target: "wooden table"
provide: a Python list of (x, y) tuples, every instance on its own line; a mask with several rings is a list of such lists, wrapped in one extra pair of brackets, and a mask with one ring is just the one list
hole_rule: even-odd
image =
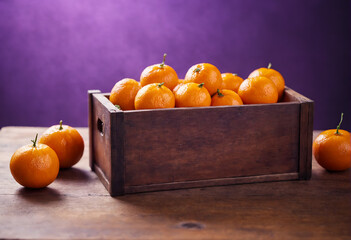
[(17, 184), (10, 174), (9, 165), (10, 158), (16, 149), (31, 142), (37, 132), (42, 133), (46, 128), (14, 127), (5, 127), (0, 130), (0, 238), (33, 239), (65, 239), (69, 238), (83, 239), (231, 239), (351, 239), (351, 185), (350, 170), (338, 173), (327, 172), (313, 162), (312, 180), (308, 181), (292, 181), (236, 185), (228, 186), (136, 194), (111, 198), (95, 174), (90, 171), (88, 164), (88, 130), (84, 128), (78, 129), (85, 139), (86, 149), (82, 160), (72, 169), (61, 171), (57, 179), (49, 187), (39, 190), (26, 189)]

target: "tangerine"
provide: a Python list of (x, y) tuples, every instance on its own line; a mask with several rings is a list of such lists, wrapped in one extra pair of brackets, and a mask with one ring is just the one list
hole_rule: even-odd
[(32, 188), (42, 188), (47, 186), (53, 182), (56, 178), (58, 174), (59, 170), (59, 160), (54, 150), (48, 146), (44, 144), (37, 143), (38, 133), (33, 141), (32, 139), (33, 144), (29, 144), (22, 147), (15, 151), (10, 161), (10, 170), (12, 175), (16, 181), (20, 184), (25, 187)]
[(249, 78), (260, 76), (266, 77), (272, 80), (276, 86), (278, 91), (278, 99), (280, 100), (282, 97), (284, 92), (285, 86), (285, 81), (282, 75), (277, 71), (271, 68), (271, 64), (270, 62), (267, 68), (260, 68), (253, 71), (248, 77)]
[(153, 83), (145, 86), (140, 89), (137, 94), (135, 98), (135, 109), (146, 109), (167, 108), (171, 108), (175, 107), (175, 99), (174, 95), (170, 89), (165, 86), (164, 87), (164, 83)]
[(51, 147), (56, 153), (59, 159), (60, 164), (60, 168), (69, 168), (76, 164), (81, 158), (83, 154), (84, 148), (84, 141), (82, 137), (76, 129), (71, 127), (67, 125), (62, 125), (62, 119), (59, 125), (52, 126), (45, 131), (39, 139), (39, 143), (45, 144)]
[(189, 82), (190, 81), (186, 81), (182, 79), (180, 79), (179, 78), (178, 83), (173, 89), (173, 93), (174, 93), (178, 90), (180, 86), (184, 84)]
[(236, 74), (230, 73), (225, 73), (221, 74), (222, 78), (222, 82), (221, 89), (226, 89), (231, 90), (237, 93), (238, 89), (239, 88), (241, 84), (244, 80)]
[(174, 93), (175, 97), (175, 101), (176, 107), (199, 107), (210, 106), (211, 104), (211, 97), (208, 91), (204, 86), (204, 83), (199, 84), (190, 82), (192, 83), (186, 83), (181, 85), (178, 90)]
[(342, 171), (347, 169), (351, 167), (351, 136), (349, 132), (345, 130), (341, 130), (340, 127), (343, 118), (343, 114), (342, 112), (340, 122), (336, 129), (332, 129), (324, 131), (317, 136), (313, 143), (313, 154), (318, 164), (327, 170), (332, 171)]
[(133, 79), (129, 78), (124, 78), (115, 84), (111, 91), (111, 93), (109, 99), (114, 105), (118, 105), (121, 109), (122, 110), (134, 110), (134, 100), (137, 93), (141, 88), (140, 83)]
[(221, 88), (222, 80), (221, 74), (217, 67), (211, 64), (207, 63), (202, 63), (194, 65), (187, 71), (185, 78), (183, 79), (186, 81), (197, 83), (199, 84), (203, 83), (210, 94), (211, 95), (215, 94), (217, 91), (217, 89)]
[(238, 93), (244, 104), (259, 104), (276, 103), (278, 100), (278, 93), (277, 88), (273, 82), (273, 81), (265, 77), (259, 76), (257, 77), (249, 78), (243, 81), (238, 90)]
[(221, 91), (218, 89), (216, 94), (212, 96), (211, 105), (211, 106), (215, 106), (234, 105), (243, 105), (243, 103), (239, 95), (235, 92), (234, 91), (225, 89)]
[(168, 54), (164, 54), (163, 61), (161, 64), (156, 64), (146, 67), (141, 74), (140, 79), (140, 83), (142, 87), (152, 83), (164, 83), (164, 84), (167, 88), (172, 89), (178, 84), (178, 78), (177, 74), (173, 68), (165, 64), (165, 59), (167, 55)]

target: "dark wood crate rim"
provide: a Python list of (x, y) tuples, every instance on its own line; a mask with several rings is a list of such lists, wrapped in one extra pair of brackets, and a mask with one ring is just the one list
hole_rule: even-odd
[(272, 104), (247, 104), (231, 106), (222, 106), (194, 107), (184, 107), (166, 108), (152, 109), (130, 110), (121, 110), (119, 109), (114, 105), (109, 100), (110, 93), (104, 92), (106, 93), (103, 93), (99, 90), (88, 90), (93, 94), (98, 94), (103, 96), (108, 100), (104, 103), (108, 105), (105, 107), (109, 107), (112, 111), (113, 108), (113, 112), (134, 113), (152, 111), (177, 111), (184, 110), (191, 111), (198, 110), (200, 111), (205, 109), (222, 108), (239, 108), (256, 107), (260, 107), (268, 105), (275, 105), (279, 106), (284, 105), (289, 105), (300, 104), (304, 102), (312, 102), (314, 101), (300, 94), (288, 87), (285, 87), (285, 92), (287, 92), (296, 96), (296, 100), (290, 101), (283, 102), (285, 101), (283, 101)]

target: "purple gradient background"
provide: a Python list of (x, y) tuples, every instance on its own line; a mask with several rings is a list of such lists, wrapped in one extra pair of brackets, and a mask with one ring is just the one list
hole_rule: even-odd
[(145, 66), (161, 62), (163, 52), (168, 53), (167, 64), (172, 66), (182, 79), (190, 66), (200, 62), (209, 62), (217, 66), (222, 72), (235, 72), (245, 78), (253, 70), (272, 62), (274, 68), (282, 73), (288, 86), (308, 97), (315, 100), (315, 129), (336, 128), (342, 110), (346, 116), (342, 128), (351, 130), (351, 74), (350, 46), (351, 40), (350, 1), (291, 0), (287, 1), (269, 0), (237, 0), (233, 1), (183, 0), (163, 1), (159, 0), (109, 1), (74, 1), (70, 0), (48, 1), (40, 0), (22, 1), (0, 0), (0, 127), (8, 125), (45, 126), (56, 125), (61, 118), (67, 124), (74, 126), (87, 126), (87, 89), (97, 89), (108, 92), (118, 80), (127, 77), (138, 79)]

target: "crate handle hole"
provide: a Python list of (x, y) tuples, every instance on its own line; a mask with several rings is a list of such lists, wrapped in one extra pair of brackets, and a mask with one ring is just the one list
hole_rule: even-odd
[(100, 120), (102, 119), (98, 118), (97, 123), (97, 128), (101, 135), (102, 136), (103, 136), (104, 130), (104, 123)]

